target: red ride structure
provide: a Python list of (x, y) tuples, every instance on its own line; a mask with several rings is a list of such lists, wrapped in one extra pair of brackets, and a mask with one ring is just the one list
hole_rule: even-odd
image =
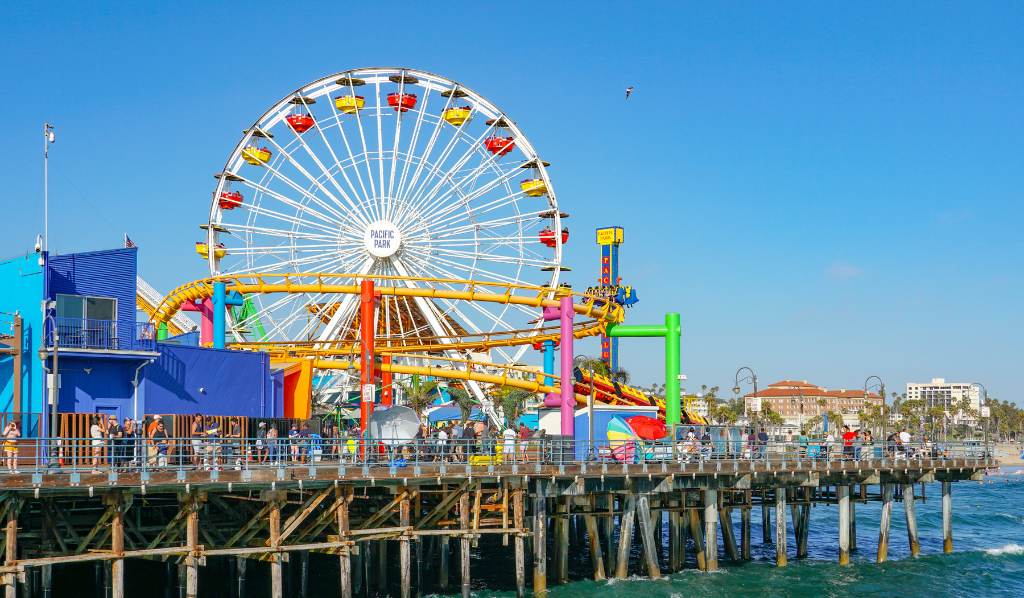
[[(548, 247), (553, 248), (556, 246), (556, 234), (554, 230), (549, 227), (546, 227), (540, 231), (538, 235), (540, 242)], [(568, 228), (563, 228), (561, 232), (561, 242), (563, 245), (567, 243), (569, 236), (569, 232)]]

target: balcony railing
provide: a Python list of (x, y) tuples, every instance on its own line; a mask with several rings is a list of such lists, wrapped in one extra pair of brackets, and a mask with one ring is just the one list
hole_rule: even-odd
[(152, 323), (145, 322), (102, 320), (66, 317), (55, 317), (57, 339), (54, 339), (54, 329), (52, 325), (47, 325), (46, 336), (47, 347), (52, 347), (56, 344), (60, 349), (120, 350), (127, 351), (155, 351), (155, 329)]

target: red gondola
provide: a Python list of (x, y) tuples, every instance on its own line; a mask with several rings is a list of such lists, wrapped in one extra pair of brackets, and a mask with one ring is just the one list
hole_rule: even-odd
[[(540, 231), (538, 236), (541, 243), (551, 248), (556, 247), (556, 240), (555, 231), (548, 227), (546, 227)], [(568, 228), (563, 228), (561, 232), (561, 241), (563, 245), (566, 243), (569, 237), (569, 232)]]
[(493, 136), (488, 138), (484, 142), (485, 148), (493, 154), (500, 156), (504, 156), (511, 152), (515, 147), (515, 143), (513, 137), (503, 137)]
[(392, 93), (387, 96), (387, 103), (398, 112), (405, 112), (415, 107), (417, 100), (417, 95), (409, 93)]
[(296, 133), (301, 134), (312, 128), (315, 123), (313, 117), (305, 113), (294, 113), (285, 117), (285, 119), (289, 125)]
[(243, 203), (243, 195), (238, 191), (225, 191), (220, 194), (218, 202), (220, 208), (226, 210), (234, 209)]

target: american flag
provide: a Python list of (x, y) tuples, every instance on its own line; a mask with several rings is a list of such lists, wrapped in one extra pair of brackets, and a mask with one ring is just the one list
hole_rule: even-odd
[(133, 248), (137, 247), (137, 246), (134, 241), (131, 240), (129, 236), (125, 233), (124, 236), (124, 247), (127, 248)]

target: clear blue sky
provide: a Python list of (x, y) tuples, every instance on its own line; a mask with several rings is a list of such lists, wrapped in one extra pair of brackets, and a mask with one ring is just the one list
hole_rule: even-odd
[[(789, 376), (833, 387), (859, 388), (868, 374), (879, 374), (892, 390), (935, 376), (986, 383), (992, 395), (1020, 401), (1024, 350), (1024, 242), (1020, 233), (1024, 187), (1024, 9), (1018, 3), (729, 3), (726, 7), (676, 3), (624, 7), (623, 3), (327, 3), (277, 4), (167, 3), (142, 6), (7, 2), (0, 10), (0, 94), (5, 102), (1, 256), (23, 252), (41, 227), (41, 123), (48, 119), (59, 127), (51, 163), (51, 247), (62, 252), (117, 246), (126, 231), (140, 246), (143, 275), (162, 290), (205, 273), (192, 248), (207, 214), (213, 178), (243, 130), (272, 102), (311, 79), (350, 68), (375, 65), (410, 66), (444, 74), (483, 93), (515, 118), (551, 167), (560, 203), (572, 214), (567, 260), (578, 288), (596, 279), (595, 226), (625, 226), (622, 265), (626, 281), (637, 286), (642, 302), (629, 314), (632, 322), (660, 321), (668, 309), (683, 314), (683, 366), (691, 389), (703, 383), (729, 388), (737, 366), (752, 365), (764, 384)], [(654, 341), (626, 340), (622, 360), (640, 382), (659, 378), (660, 349)], [(628, 103), (621, 95), (631, 83), (637, 91)]]

